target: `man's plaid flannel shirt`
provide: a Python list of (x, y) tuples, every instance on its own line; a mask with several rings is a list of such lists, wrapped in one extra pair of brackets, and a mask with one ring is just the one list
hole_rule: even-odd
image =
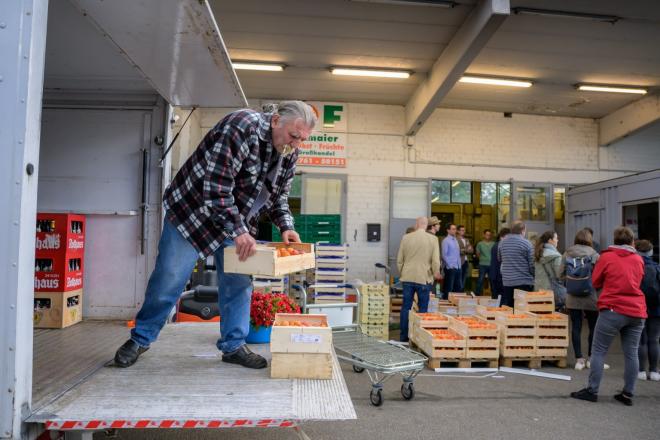
[[(279, 154), (272, 145), (271, 114), (258, 113), (252, 110), (239, 110), (228, 115), (209, 131), (195, 151), (179, 171), (164, 193), (163, 201), (168, 219), (195, 248), (201, 256), (209, 255), (219, 248), (224, 239), (233, 238), (246, 232), (256, 235), (258, 216), (267, 211), (273, 223), (282, 231), (290, 230), (294, 227), (288, 204), (288, 195), (295, 172), (295, 165), (298, 155), (297, 151), (283, 158), (273, 182), (268, 181), (267, 176), (270, 167), (277, 162)], [(269, 198), (247, 225), (246, 217), (265, 184), (270, 191)]]

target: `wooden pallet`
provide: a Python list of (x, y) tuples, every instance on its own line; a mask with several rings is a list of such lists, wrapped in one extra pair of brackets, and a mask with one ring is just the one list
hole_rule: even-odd
[(475, 368), (479, 367), (490, 368), (498, 368), (498, 359), (469, 359), (461, 358), (463, 359), (451, 358), (428, 358), (427, 365), (430, 369), (441, 368)]
[(545, 357), (538, 357), (541, 363), (541, 367), (545, 363), (551, 363), (558, 368), (566, 368), (567, 366), (567, 356), (549, 356)]
[(500, 359), (500, 366), (512, 368), (513, 367), (523, 367), (533, 369), (537, 369), (541, 367), (541, 362), (540, 358), (533, 356), (501, 356)]

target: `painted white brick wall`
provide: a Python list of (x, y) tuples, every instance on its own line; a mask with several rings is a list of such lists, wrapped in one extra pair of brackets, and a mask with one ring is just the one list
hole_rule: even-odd
[[(447, 109), (437, 109), (416, 137), (414, 148), (408, 150), (404, 133), (404, 108), (399, 106), (348, 103), (347, 107), (348, 119), (348, 167), (341, 169), (299, 167), (304, 172), (348, 174), (346, 238), (350, 246), (350, 279), (358, 278), (365, 281), (374, 279), (374, 262), (386, 262), (389, 212), (389, 177), (461, 179), (492, 181), (518, 180), (532, 182), (589, 183), (619, 176), (627, 172), (660, 168), (660, 155), (656, 146), (636, 145), (634, 138), (611, 147), (599, 148), (597, 144), (597, 123), (590, 119), (513, 114), (513, 118), (504, 118), (501, 113)], [(201, 138), (229, 109), (202, 109), (198, 120), (199, 130), (191, 129), (188, 139), (194, 149)], [(378, 243), (367, 243), (366, 238), (366, 223), (381, 223), (382, 241)]]

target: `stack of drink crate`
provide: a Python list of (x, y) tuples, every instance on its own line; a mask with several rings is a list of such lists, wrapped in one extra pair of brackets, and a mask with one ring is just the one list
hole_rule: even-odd
[(35, 249), (34, 306), (34, 325), (38, 328), (65, 328), (82, 320), (83, 281), (85, 236), (86, 222), (84, 216), (73, 214), (59, 214), (39, 213), (37, 216)]
[(317, 243), (316, 248), (316, 259), (315, 280), (314, 299), (315, 303), (341, 303), (346, 302), (346, 288), (335, 286), (347, 283), (348, 259), (348, 244), (335, 244)]
[(362, 332), (368, 335), (383, 339), (389, 339), (389, 324), (390, 294), (388, 285), (381, 283), (373, 283), (371, 284), (364, 284), (360, 286), (360, 302), (359, 306), (360, 312), (360, 324)]

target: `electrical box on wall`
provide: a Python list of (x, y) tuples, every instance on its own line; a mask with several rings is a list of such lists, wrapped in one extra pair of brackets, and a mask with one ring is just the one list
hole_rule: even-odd
[(367, 241), (370, 242), (377, 242), (381, 241), (381, 225), (379, 224), (368, 223), (367, 226)]

